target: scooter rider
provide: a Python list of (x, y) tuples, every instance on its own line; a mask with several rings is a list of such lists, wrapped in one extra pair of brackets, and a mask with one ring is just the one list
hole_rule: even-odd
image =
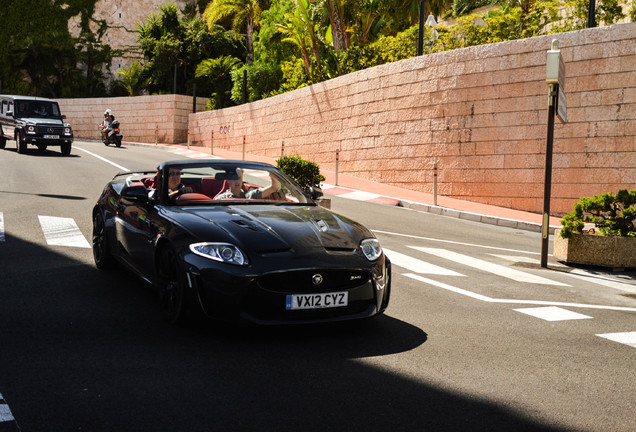
[(104, 119), (101, 125), (100, 124), (103, 141), (106, 141), (108, 137), (108, 130), (115, 119), (114, 115), (112, 115), (112, 111), (108, 108), (104, 113)]

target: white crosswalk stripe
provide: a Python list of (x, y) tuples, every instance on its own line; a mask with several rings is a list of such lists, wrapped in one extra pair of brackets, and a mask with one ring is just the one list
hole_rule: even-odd
[(549, 306), (547, 307), (529, 308), (513, 309), (516, 311), (548, 321), (560, 321), (584, 319), (591, 319), (592, 317), (582, 314), (554, 306)]
[(632, 332), (611, 333), (605, 334), (597, 334), (597, 336), (616, 342), (620, 343), (636, 348), (636, 331)]
[(568, 286), (569, 285), (525, 272), (520, 271), (503, 265), (497, 264), (444, 249), (438, 248), (430, 248), (415, 246), (409, 246), (410, 248), (465, 265), (478, 269), (499, 275), (499, 276), (520, 282), (545, 285)]
[(47, 244), (59, 246), (67, 246), (85, 248), (92, 248), (88, 242), (73, 219), (69, 218), (46, 216), (38, 216)]
[(434, 275), (459, 276), (466, 276), (457, 272), (420, 260), (395, 251), (383, 248), (384, 252), (389, 258), (393, 264), (415, 273)]

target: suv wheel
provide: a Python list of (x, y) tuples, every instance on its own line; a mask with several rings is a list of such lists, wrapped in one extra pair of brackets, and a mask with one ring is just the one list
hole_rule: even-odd
[(71, 151), (71, 143), (62, 143), (61, 146), (61, 151), (62, 155), (66, 156), (70, 155)]
[(17, 151), (20, 155), (25, 153), (27, 148), (27, 144), (26, 142), (20, 133), (18, 133), (16, 139), (17, 137)]
[(6, 145), (6, 138), (4, 137), (0, 137), (0, 149), (4, 149)]

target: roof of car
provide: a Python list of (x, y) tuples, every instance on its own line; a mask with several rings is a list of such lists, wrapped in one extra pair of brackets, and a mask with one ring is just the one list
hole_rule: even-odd
[(56, 102), (55, 100), (41, 97), (28, 96), (16, 95), (0, 95), (0, 98), (7, 98), (19, 100), (32, 101), (39, 101)]

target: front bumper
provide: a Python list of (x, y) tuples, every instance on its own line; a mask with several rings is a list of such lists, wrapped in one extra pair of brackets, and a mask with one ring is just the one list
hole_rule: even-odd
[[(324, 267), (281, 269), (260, 274), (241, 274), (238, 267), (230, 267), (235, 273), (226, 272), (218, 268), (201, 268), (191, 264), (187, 265), (188, 278), (192, 294), (207, 316), (217, 319), (235, 321), (244, 321), (259, 324), (298, 324), (349, 320), (370, 317), (381, 313), (389, 305), (391, 270), (388, 259), (381, 258), (378, 262), (371, 264), (366, 268)], [(348, 302), (346, 306), (313, 309), (287, 310), (286, 305), (288, 295), (299, 294), (320, 294), (333, 292), (348, 292)], [(319, 273), (324, 281), (316, 286), (312, 281), (312, 277)]]

